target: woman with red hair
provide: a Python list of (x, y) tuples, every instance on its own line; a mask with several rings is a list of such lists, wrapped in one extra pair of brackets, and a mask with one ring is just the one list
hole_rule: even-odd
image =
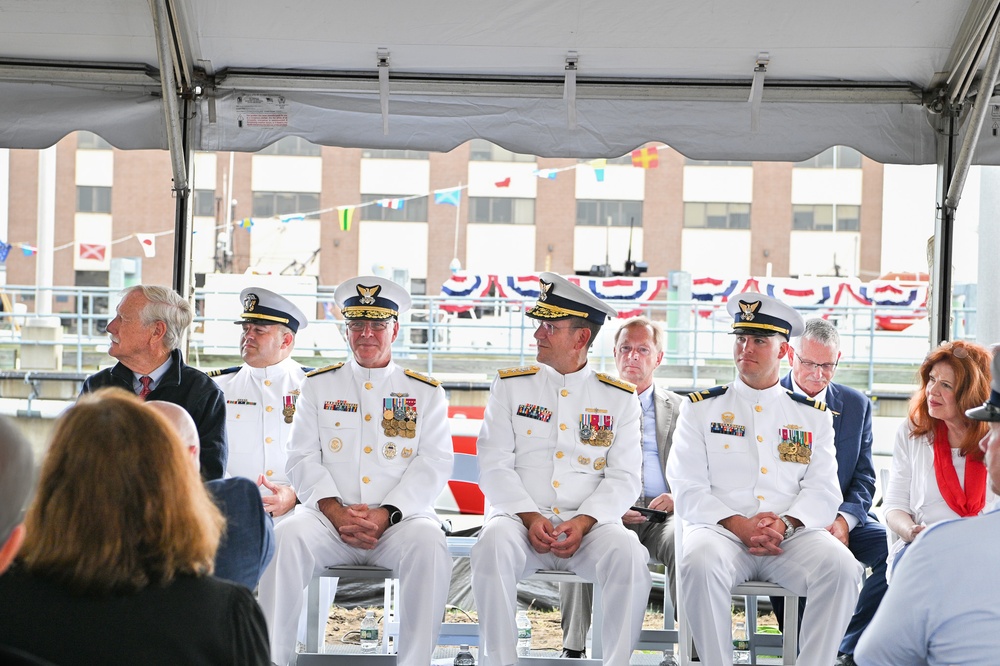
[(919, 370), (920, 387), (911, 400), (908, 420), (900, 426), (895, 441), (889, 482), (885, 499), (886, 524), (899, 537), (889, 550), (887, 571), (890, 576), (894, 565), (917, 535), (929, 525), (945, 520), (977, 515), (990, 507), (995, 498), (989, 486), (979, 442), (987, 430), (987, 423), (967, 419), (965, 411), (984, 403), (990, 395), (990, 352), (978, 344), (962, 341), (944, 342), (927, 355)]

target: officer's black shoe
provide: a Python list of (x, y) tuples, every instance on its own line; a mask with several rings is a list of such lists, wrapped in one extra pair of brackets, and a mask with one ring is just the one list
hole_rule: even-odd
[(561, 657), (571, 659), (586, 659), (586, 654), (585, 650), (576, 650), (568, 648), (564, 648)]
[(839, 654), (834, 666), (856, 666), (856, 663), (851, 654)]

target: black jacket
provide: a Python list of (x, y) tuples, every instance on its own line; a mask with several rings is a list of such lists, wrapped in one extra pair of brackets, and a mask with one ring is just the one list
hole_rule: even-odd
[[(146, 400), (160, 400), (176, 404), (184, 408), (192, 417), (199, 431), (201, 474), (205, 480), (222, 479), (227, 465), (228, 447), (225, 427), (226, 417), (226, 405), (223, 392), (205, 373), (184, 364), (180, 351), (175, 350), (170, 353), (173, 362), (156, 387), (148, 396)], [(101, 370), (85, 380), (82, 392), (87, 393), (106, 387), (118, 387), (133, 393), (134, 372), (119, 362), (114, 367)]]

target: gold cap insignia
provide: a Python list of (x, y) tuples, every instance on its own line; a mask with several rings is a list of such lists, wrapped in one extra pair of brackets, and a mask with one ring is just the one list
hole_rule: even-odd
[(753, 321), (755, 317), (755, 314), (761, 306), (762, 302), (758, 301), (751, 303), (740, 301), (739, 306), (742, 312), (741, 319), (745, 321)]
[(244, 310), (247, 312), (253, 312), (255, 309), (259, 301), (258, 295), (250, 293), (243, 299)]

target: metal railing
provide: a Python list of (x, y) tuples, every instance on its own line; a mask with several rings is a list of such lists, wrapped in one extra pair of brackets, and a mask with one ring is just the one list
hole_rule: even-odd
[[(464, 301), (453, 298), (416, 296), (411, 310), (400, 317), (400, 331), (394, 346), (394, 356), (433, 373), (489, 373), (505, 365), (524, 365), (535, 361), (534, 325), (523, 313), (532, 301), (503, 298), (480, 298)], [(892, 376), (911, 376), (929, 349), (926, 314), (913, 308), (854, 305), (800, 309), (804, 317), (823, 316), (836, 323), (842, 339), (841, 373), (849, 367), (853, 386), (875, 393)], [(27, 339), (21, 331), (36, 315), (26, 310), (33, 300), (34, 287), (6, 286), (5, 290), (14, 306), (14, 312), (3, 312), (0, 321), (0, 369), (14, 369), (19, 350), (29, 346), (42, 347), (60, 345), (64, 370), (82, 372), (110, 362), (106, 354), (108, 341), (105, 329), (119, 298), (117, 290), (83, 287), (54, 287), (54, 315), (60, 318), (64, 334), (61, 342)], [(693, 388), (732, 372), (731, 322), (724, 304), (698, 301), (659, 300), (650, 302), (615, 302), (619, 311), (645, 315), (663, 326), (665, 359), (660, 372), (687, 381)], [(295, 358), (317, 365), (347, 356), (343, 321), (336, 318), (330, 290), (305, 295), (316, 300), (316, 318), (310, 324), (310, 345), (297, 344)], [(234, 316), (213, 316), (205, 311), (207, 292), (200, 288), (195, 295), (196, 321), (190, 336), (188, 354), (193, 365), (214, 366), (227, 361), (238, 362), (239, 329), (223, 329), (222, 337), (211, 338), (205, 333), (212, 323), (233, 321)], [(612, 341), (615, 325), (604, 326), (591, 351), (591, 364), (600, 369), (613, 371)], [(953, 310), (954, 338), (966, 337), (964, 322), (974, 319), (974, 310), (963, 308)], [(902, 331), (881, 330), (877, 324), (884, 319), (898, 321), (914, 320), (913, 327)]]

